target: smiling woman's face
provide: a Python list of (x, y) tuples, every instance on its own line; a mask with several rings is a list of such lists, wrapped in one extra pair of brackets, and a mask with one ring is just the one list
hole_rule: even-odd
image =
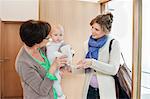
[(106, 34), (102, 29), (98, 23), (94, 23), (91, 27), (92, 27), (91, 32), (92, 32), (92, 36), (94, 39), (98, 39), (105, 35)]

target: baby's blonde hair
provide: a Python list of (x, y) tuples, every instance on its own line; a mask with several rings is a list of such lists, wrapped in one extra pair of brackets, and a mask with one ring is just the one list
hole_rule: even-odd
[(53, 25), (52, 28), (52, 32), (51, 30), (52, 33), (55, 32), (59, 31), (60, 32), (63, 34), (64, 34), (64, 29), (62, 25), (58, 24), (59, 25)]

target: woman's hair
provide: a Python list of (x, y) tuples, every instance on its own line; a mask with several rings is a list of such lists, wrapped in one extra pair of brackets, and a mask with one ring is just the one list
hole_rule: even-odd
[(30, 20), (25, 22), (21, 25), (20, 29), (20, 33), (19, 31), (21, 39), (27, 46), (32, 47), (33, 45), (41, 43), (43, 40), (44, 39), (45, 39), (51, 30), (51, 27), (49, 23), (41, 21)]
[(105, 33), (109, 33), (111, 30), (113, 19), (113, 15), (111, 13), (107, 13), (105, 14), (99, 15), (93, 19), (90, 23), (91, 26), (95, 23), (99, 24), (102, 29)]

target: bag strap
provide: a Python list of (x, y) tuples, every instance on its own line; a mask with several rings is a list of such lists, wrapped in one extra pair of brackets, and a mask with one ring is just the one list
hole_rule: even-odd
[[(109, 47), (109, 54), (110, 54), (112, 47), (113, 40), (114, 40), (116, 39), (112, 39), (110, 42)], [(121, 53), (121, 57), (122, 57), (124, 64), (125, 62), (125, 60), (122, 52)]]
[(124, 64), (125, 62), (125, 61), (122, 51), (121, 54)]
[[(112, 39), (110, 42), (109, 47), (109, 54), (110, 54), (112, 47), (113, 40), (114, 40), (116, 39)], [(122, 52), (121, 51), (121, 56), (123, 60), (124, 64), (126, 64), (124, 57)], [(130, 71), (129, 67), (126, 66), (126, 67), (131, 73), (131, 69)]]
[(116, 39), (112, 39), (110, 42), (109, 47), (109, 54), (110, 54), (112, 47), (113, 40), (114, 40)]

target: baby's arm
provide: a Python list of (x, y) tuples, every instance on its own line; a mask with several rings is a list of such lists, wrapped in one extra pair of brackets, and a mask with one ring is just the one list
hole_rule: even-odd
[(60, 48), (60, 50), (62, 54), (67, 56), (67, 61), (68, 61), (66, 65), (60, 69), (67, 71), (68, 72), (72, 72), (72, 67), (71, 69), (72, 62), (72, 58), (73, 56), (72, 55), (71, 46), (67, 44), (63, 46)]
[(68, 59), (68, 64), (66, 65), (71, 65), (72, 63), (72, 55), (71, 46), (69, 45), (65, 45), (60, 48), (60, 49), (62, 53), (62, 54), (67, 55)]
[(55, 57), (59, 57), (63, 55), (65, 55), (60, 52), (56, 51), (55, 50), (54, 55)]

